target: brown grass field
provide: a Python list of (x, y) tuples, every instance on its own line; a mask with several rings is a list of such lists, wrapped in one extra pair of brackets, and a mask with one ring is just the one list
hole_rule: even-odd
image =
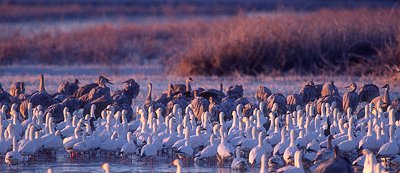
[[(38, 29), (33, 25), (27, 29), (9, 26), (18, 23), (25, 23), (24, 20), (34, 23), (47, 23), (41, 20), (41, 15), (66, 15), (66, 18), (76, 15), (86, 17), (81, 11), (97, 9), (88, 14), (96, 15), (108, 13), (99, 9), (110, 10), (120, 9), (121, 14), (125, 14), (124, 8), (132, 10), (139, 5), (122, 8), (104, 7), (104, 1), (90, 5), (72, 4), (41, 6), (40, 1), (28, 7), (30, 0), (19, 4), (4, 4), (0, 6), (0, 30), (0, 61), (1, 65), (27, 64), (79, 65), (83, 64), (106, 65), (141, 65), (150, 63), (164, 64), (170, 73), (182, 75), (230, 75), (234, 74), (255, 75), (261, 74), (280, 75), (310, 74), (315, 75), (387, 75), (395, 70), (394, 66), (400, 64), (400, 46), (398, 42), (400, 38), (400, 10), (394, 6), (386, 6), (379, 8), (325, 8), (303, 11), (286, 9), (269, 11), (257, 10), (249, 13), (250, 6), (239, 12), (233, 10), (225, 15), (202, 16), (200, 12), (196, 13), (189, 17), (169, 16), (160, 20), (149, 22), (138, 22), (125, 17), (118, 17), (118, 24), (109, 21), (97, 23), (93, 25), (84, 25), (85, 19), (81, 27), (65, 30), (55, 27)], [(194, 9), (199, 10), (197, 6), (186, 4)], [(157, 7), (167, 7), (159, 4)]]

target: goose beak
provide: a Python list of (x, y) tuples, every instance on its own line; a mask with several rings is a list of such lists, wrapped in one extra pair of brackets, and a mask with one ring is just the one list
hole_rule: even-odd
[(344, 87), (346, 88), (350, 88), (350, 84), (349, 86)]

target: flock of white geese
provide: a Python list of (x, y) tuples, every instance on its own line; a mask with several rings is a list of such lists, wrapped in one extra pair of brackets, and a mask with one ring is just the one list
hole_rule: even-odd
[[(298, 105), (295, 111), (282, 114), (278, 114), (278, 103), (274, 104), (268, 116), (261, 111), (265, 105), (263, 101), (248, 117), (243, 114), (243, 105), (239, 104), (232, 113), (232, 119), (226, 122), (222, 111), (219, 115), (219, 122), (211, 122), (209, 112), (205, 111), (198, 121), (193, 112), (192, 104), (182, 108), (176, 103), (170, 114), (164, 117), (161, 108), (155, 110), (150, 106), (147, 110), (136, 106), (131, 106), (135, 118), (130, 121), (126, 120), (127, 110), (117, 111), (111, 104), (101, 112), (101, 117), (96, 119), (94, 114), (96, 106), (92, 105), (90, 114), (84, 115), (82, 109), (71, 113), (66, 106), (63, 112), (64, 120), (56, 125), (50, 114), (44, 115), (42, 106), (36, 106), (28, 105), (28, 118), (20, 122), (19, 113), (12, 108), (8, 119), (5, 105), (0, 112), (0, 154), (7, 165), (18, 165), (36, 157), (40, 154), (54, 154), (61, 150), (65, 150), (69, 153), (71, 158), (90, 157), (123, 157), (127, 159), (139, 158), (148, 160), (152, 164), (160, 156), (176, 158), (173, 163), (177, 168), (177, 172), (181, 172), (186, 164), (194, 162), (208, 166), (217, 159), (217, 165), (223, 167), (229, 165), (232, 169), (245, 170), (254, 167), (260, 167), (260, 172), (268, 172), (269, 168), (273, 168), (279, 172), (327, 172), (331, 171), (352, 172), (356, 169), (360, 169), (364, 172), (385, 172), (394, 170), (400, 162), (399, 148), (400, 144), (400, 121), (396, 121), (395, 116), (397, 111), (394, 107), (388, 106), (386, 111), (379, 107), (382, 101), (378, 101), (376, 106), (371, 103), (365, 105), (364, 117), (358, 119), (356, 114), (352, 114), (351, 107), (345, 113), (338, 110), (336, 102), (322, 104), (321, 113), (316, 115), (316, 103), (307, 103), (304, 108)], [(101, 166), (106, 172), (110, 172), (111, 166), (107, 163)], [(18, 106), (13, 103), (12, 107)]]

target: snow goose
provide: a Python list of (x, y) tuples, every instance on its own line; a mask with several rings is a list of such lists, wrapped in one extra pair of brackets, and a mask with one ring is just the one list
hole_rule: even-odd
[(278, 173), (304, 173), (303, 165), (302, 160), (302, 155), (301, 151), (296, 151), (294, 157), (294, 166), (286, 166), (277, 170)]
[(266, 149), (263, 146), (263, 138), (262, 133), (261, 131), (258, 135), (258, 145), (251, 150), (249, 154), (249, 163), (252, 165), (258, 164), (260, 163), (262, 154), (266, 153)]
[(399, 148), (397, 144), (393, 140), (394, 127), (392, 124), (389, 128), (389, 142), (386, 143), (381, 146), (377, 154), (377, 157), (380, 158), (385, 158), (385, 162), (389, 157), (389, 160), (396, 156), (399, 152)]
[(147, 140), (147, 144), (142, 147), (141, 152), (141, 157), (151, 158), (157, 155), (157, 151), (155, 147), (152, 142), (152, 138), (150, 135)]
[(18, 148), (17, 144), (18, 145), (16, 137), (14, 137), (12, 138), (13, 144), (13, 150), (6, 153), (5, 159), (5, 163), (8, 165), (16, 165), (22, 162), (23, 160), (23, 159), (20, 153), (17, 149)]
[(276, 156), (280, 155), (279, 156), (283, 155), (283, 154), (285, 150), (289, 145), (289, 144), (286, 137), (285, 136), (285, 132), (286, 132), (285, 128), (282, 128), (281, 131), (281, 141), (276, 145), (275, 146), (273, 151), (273, 155)]
[(73, 147), (76, 143), (80, 142), (82, 138), (79, 135), (80, 129), (81, 131), (80, 127), (76, 127), (74, 131), (74, 135), (70, 137), (64, 139), (63, 142), (64, 149), (68, 152), (70, 152), (72, 154), (71, 152)]
[(262, 154), (261, 158), (261, 162), (260, 173), (268, 173), (267, 157), (267, 156), (264, 152), (264, 154)]
[(135, 154), (137, 150), (137, 147), (135, 143), (133, 142), (132, 137), (132, 132), (128, 132), (127, 135), (127, 140), (128, 142), (122, 146), (121, 150), (121, 154), (126, 157), (129, 156), (131, 156)]
[(338, 144), (338, 149), (339, 147), (340, 152), (345, 153), (350, 153), (356, 151), (358, 142), (352, 139), (354, 138), (353, 134), (353, 128), (352, 123), (353, 117), (351, 117), (349, 122), (348, 133), (348, 140), (343, 141)]
[(42, 136), (42, 146), (41, 148), (45, 151), (49, 152), (56, 151), (61, 148), (63, 147), (63, 142), (60, 136), (60, 132), (61, 133), (58, 129), (55, 133), (54, 130), (54, 125), (52, 116), (49, 120), (49, 134)]
[(177, 150), (177, 154), (185, 158), (189, 158), (193, 156), (193, 148), (191, 146), (191, 140), (189, 136), (189, 129), (187, 126), (185, 129), (186, 132), (185, 137), (185, 145), (178, 148)]
[(224, 165), (224, 159), (231, 158), (229, 157), (233, 156), (234, 150), (233, 146), (229, 143), (227, 142), (225, 136), (226, 138), (225, 128), (222, 126), (221, 125), (220, 130), (221, 141), (217, 148), (217, 150), (218, 156), (220, 160), (220, 164)]
[(277, 119), (276, 117), (274, 121), (275, 123), (274, 128), (274, 132), (267, 137), (266, 140), (273, 146), (274, 146), (280, 142), (281, 140), (281, 136), (279, 126), (279, 117), (277, 117)]
[(89, 151), (90, 150), (90, 146), (91, 146), (89, 142), (86, 139), (86, 133), (83, 133), (81, 137), (81, 140), (73, 145), (73, 146), (71, 150), (72, 151), (77, 153), (81, 153), (83, 154)]
[(3, 126), (0, 125), (0, 156), (4, 156), (8, 150), (9, 151), (11, 148), (11, 140), (6, 140), (4, 136), (4, 131)]
[(116, 144), (117, 142), (117, 137), (118, 133), (115, 131), (114, 131), (110, 138), (104, 141), (100, 146), (100, 150), (101, 150), (106, 153), (110, 153), (113, 154), (118, 151), (118, 145)]
[(240, 149), (246, 152), (250, 152), (253, 148), (257, 146), (258, 144), (257, 128), (255, 127), (253, 127), (252, 130), (252, 134), (253, 135), (249, 136), (240, 142), (242, 143), (239, 144)]
[(202, 160), (214, 157), (217, 155), (217, 150), (218, 144), (215, 144), (214, 139), (215, 139), (215, 135), (211, 135), (209, 141), (210, 145), (206, 146), (206, 147), (195, 155), (195, 157), (194, 161), (197, 162), (201, 161)]
[(295, 139), (295, 132), (293, 128), (290, 132), (290, 142), (289, 146), (285, 149), (283, 156), (283, 158), (287, 164), (289, 164), (293, 162), (294, 154), (297, 153), (295, 152), (300, 150), (297, 147)]
[(247, 164), (246, 159), (241, 157), (241, 152), (240, 148), (236, 148), (236, 156), (234, 160), (233, 160), (231, 164), (231, 168), (235, 170), (243, 170), (247, 169)]
[(31, 156), (35, 154), (38, 148), (36, 141), (34, 138), (34, 126), (30, 126), (29, 131), (29, 140), (21, 145), (19, 145), (18, 151), (24, 156)]

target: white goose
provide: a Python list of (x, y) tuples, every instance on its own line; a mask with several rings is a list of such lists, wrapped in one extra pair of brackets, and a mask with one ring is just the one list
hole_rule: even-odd
[(23, 159), (20, 153), (17, 149), (18, 148), (17, 144), (18, 145), (16, 138), (17, 137), (13, 137), (12, 142), (13, 140), (13, 150), (6, 153), (5, 159), (5, 163), (8, 165), (16, 165), (22, 162), (23, 160)]
[(63, 141), (60, 136), (60, 132), (61, 133), (58, 129), (55, 133), (54, 130), (53, 118), (51, 117), (49, 120), (49, 134), (42, 136), (42, 149), (45, 151), (50, 152), (55, 151), (55, 152), (59, 149), (63, 147)]
[(243, 170), (247, 169), (247, 164), (246, 159), (241, 157), (241, 151), (239, 147), (236, 150), (236, 156), (234, 160), (233, 160), (231, 164), (231, 168), (237, 170)]
[(105, 141), (100, 145), (100, 149), (105, 152), (107, 153), (111, 153), (112, 154), (118, 151), (118, 145), (116, 144), (117, 142), (117, 137), (118, 133), (115, 131), (114, 131), (110, 138)]
[(260, 163), (262, 154), (263, 154), (267, 151), (266, 150), (263, 145), (262, 133), (260, 132), (258, 135), (258, 145), (251, 150), (249, 154), (249, 163), (252, 165), (258, 164)]
[(71, 150), (74, 152), (79, 153), (85, 153), (89, 151), (90, 150), (90, 146), (91, 146), (89, 142), (86, 139), (86, 133), (83, 133), (80, 141), (74, 144)]
[(157, 155), (157, 150), (155, 146), (154, 146), (152, 142), (152, 138), (150, 135), (147, 140), (147, 144), (142, 147), (141, 152), (141, 157), (145, 157), (149, 158), (153, 157)]
[(137, 150), (137, 147), (135, 143), (133, 142), (132, 137), (132, 132), (128, 132), (127, 135), (127, 140), (128, 142), (122, 146), (121, 150), (121, 154), (124, 156), (131, 156), (135, 154)]
[(295, 155), (294, 156), (294, 166), (286, 166), (277, 170), (278, 173), (303, 173), (305, 172), (303, 166), (302, 159), (301, 161), (302, 157), (301, 151), (296, 151)]
[(261, 162), (260, 173), (268, 173), (267, 157), (267, 156), (268, 155), (264, 154), (261, 156)]
[(393, 140), (394, 127), (392, 124), (389, 128), (389, 142), (388, 142), (381, 146), (377, 154), (377, 157), (391, 158), (396, 156), (399, 152), (399, 148), (397, 144)]
[(292, 163), (294, 160), (293, 159), (296, 152), (296, 151), (300, 151), (299, 150), (297, 147), (295, 140), (295, 133), (293, 129), (290, 132), (290, 143), (289, 147), (286, 148), (283, 155), (283, 158), (287, 164)]
[[(4, 156), (7, 152), (8, 151), (11, 149), (11, 140), (7, 140), (4, 135), (4, 130), (3, 126), (0, 125), (0, 156)], [(0, 121), (1, 123), (1, 119)]]
[(193, 156), (193, 150), (191, 146), (191, 140), (189, 136), (189, 129), (187, 126), (185, 129), (186, 133), (185, 134), (185, 145), (178, 148), (177, 150), (177, 154), (178, 154), (184, 157), (185, 158), (189, 158)]
[(24, 156), (31, 156), (35, 154), (38, 148), (37, 143), (34, 137), (34, 126), (30, 126), (29, 131), (29, 140), (24, 143), (21, 145), (19, 145), (18, 151)]
[(286, 132), (284, 128), (282, 128), (281, 131), (281, 141), (276, 145), (275, 146), (273, 151), (273, 155), (275, 156), (279, 156), (283, 155), (283, 154), (285, 150), (289, 145), (289, 144), (286, 137), (285, 136), (285, 132)]
[(210, 145), (209, 145), (205, 148), (195, 155), (195, 157), (194, 161), (196, 162), (200, 161), (204, 159), (215, 157), (217, 154), (217, 150), (218, 144), (215, 144), (214, 141), (215, 135), (211, 135), (210, 138), (209, 143), (210, 141)]
[[(225, 136), (226, 138), (226, 133), (224, 131), (225, 128), (222, 126), (221, 125), (220, 130), (221, 141), (217, 148), (217, 150), (218, 156), (220, 160), (220, 164), (224, 165), (224, 159), (231, 158), (229, 157), (233, 156), (234, 150), (233, 146), (229, 143), (227, 142)], [(223, 113), (222, 111), (221, 113)]]
[(354, 117), (350, 118), (349, 123), (348, 132), (347, 137), (348, 135), (348, 140), (343, 141), (338, 144), (338, 149), (339, 147), (340, 152), (345, 153), (350, 153), (356, 151), (358, 143), (357, 141), (353, 140), (353, 127), (352, 123), (353, 118)]

